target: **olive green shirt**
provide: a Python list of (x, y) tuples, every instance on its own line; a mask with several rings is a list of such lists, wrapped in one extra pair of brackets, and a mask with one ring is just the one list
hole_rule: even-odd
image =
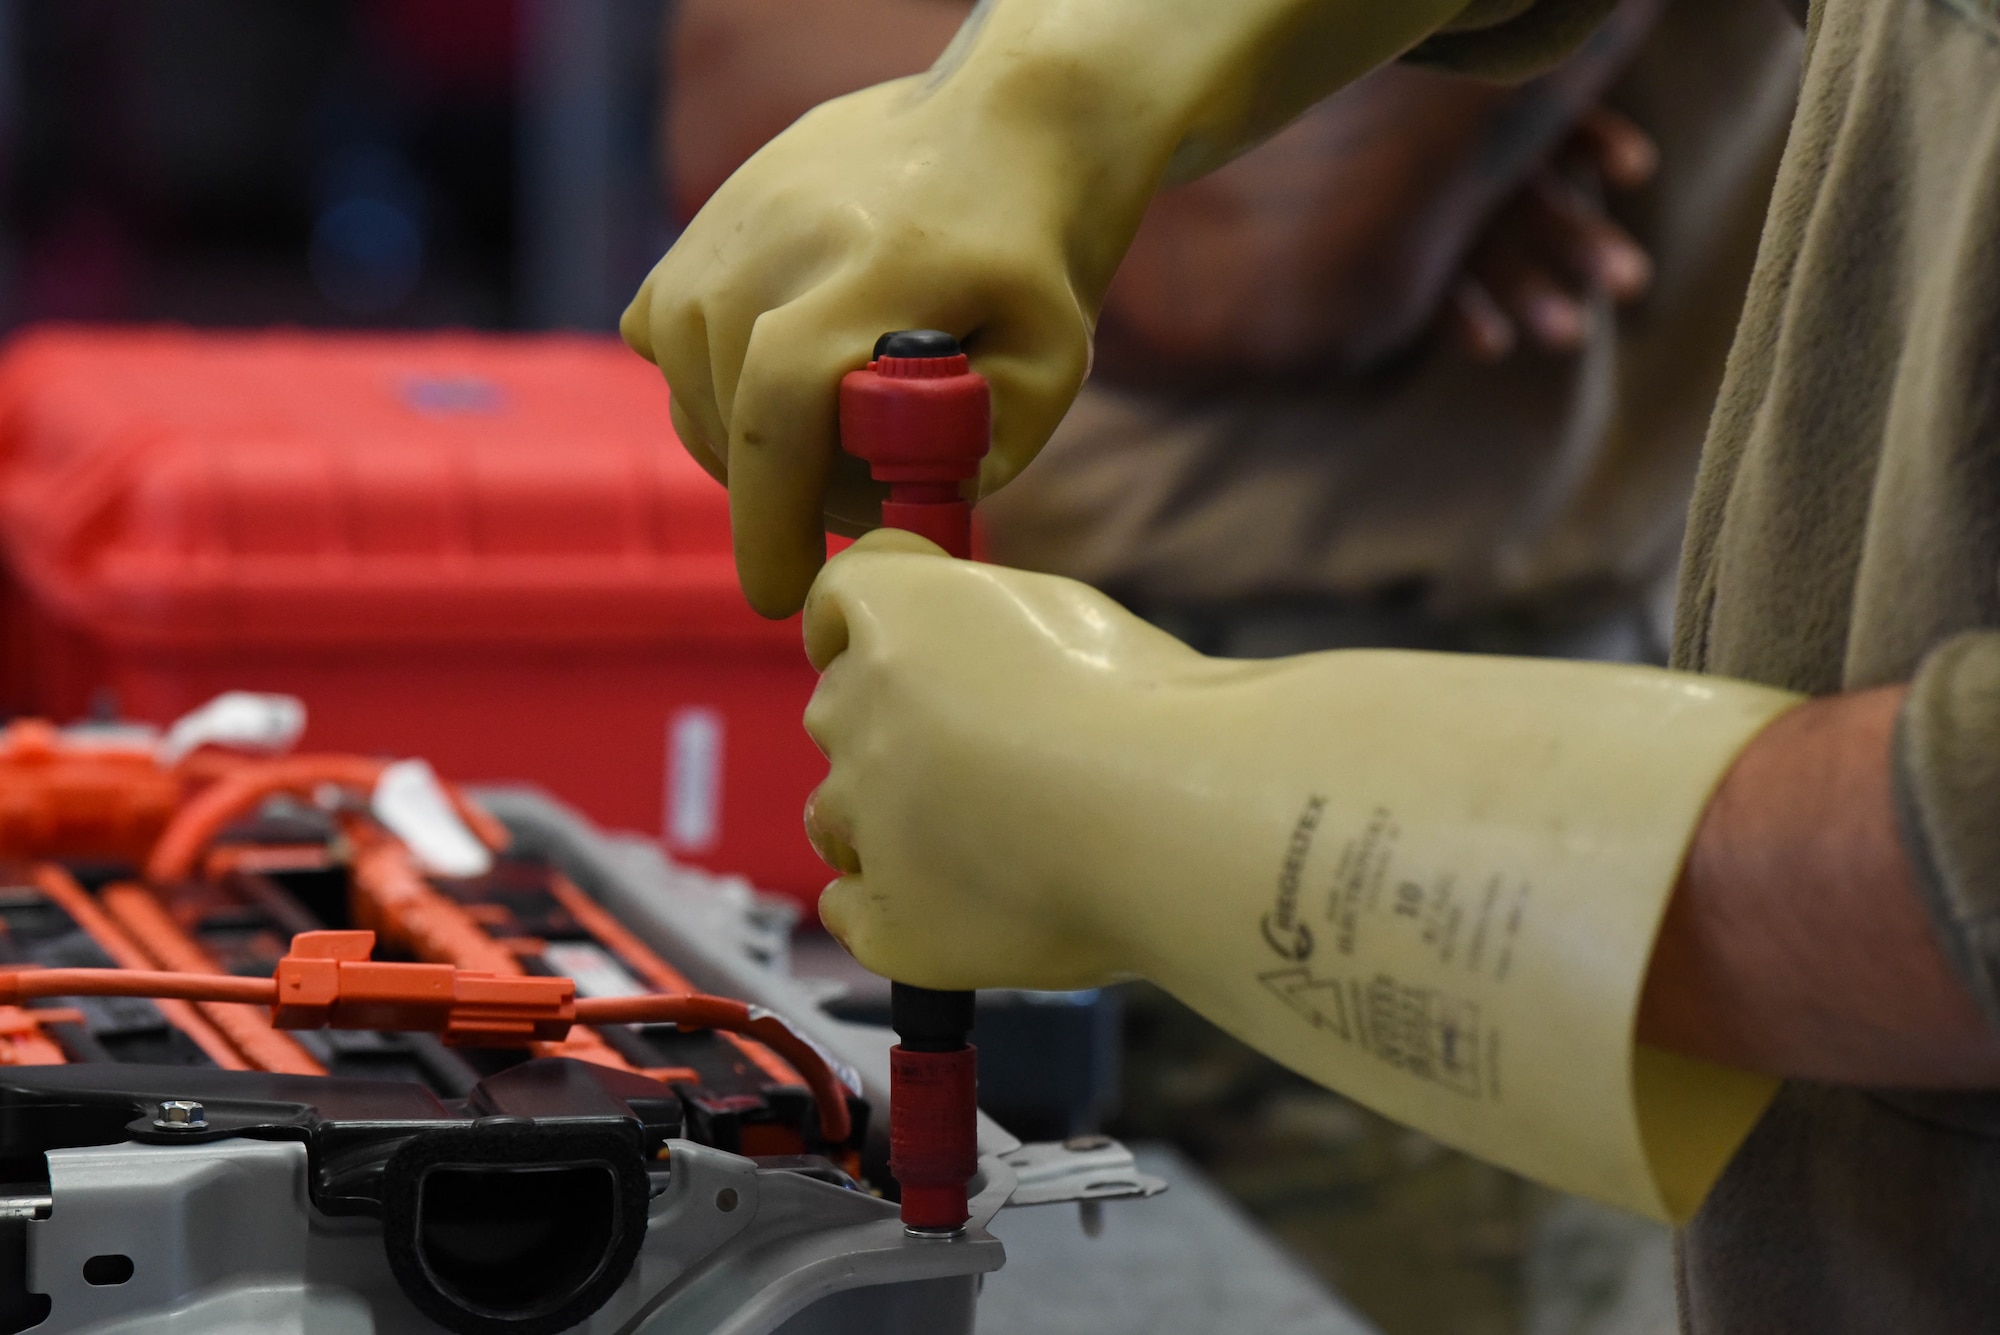
[[(1989, 1015), (2000, 1025), (2000, 0), (1813, 0), (1801, 97), (1697, 481), (1682, 569), (1675, 655), (1680, 666), (1821, 694), (1912, 681), (1892, 757), (1902, 831), (1945, 947)], [(1681, 1241), (1682, 1324), (1699, 1335), (2000, 1331), (2000, 1094), (1921, 1095), (1791, 1084), (1753, 1134)], [(1459, 64), (1478, 63), (1478, 31), (1421, 52)], [(1594, 0), (1544, 0), (1545, 10), (1593, 11)]]

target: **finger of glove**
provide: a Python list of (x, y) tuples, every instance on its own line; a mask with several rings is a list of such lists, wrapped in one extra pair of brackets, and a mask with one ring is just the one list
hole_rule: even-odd
[[(848, 647), (850, 634), (846, 603), (842, 597), (845, 553), (841, 553), (823, 569), (808, 592), (802, 619), (802, 631), (808, 661), (815, 670), (824, 674)], [(812, 730), (812, 707), (808, 706), (808, 732)]]
[(827, 885), (821, 894), (817, 906), (821, 923), (849, 954), (861, 958), (857, 947), (857, 934), (862, 923), (865, 906), (865, 891), (862, 879), (857, 873), (841, 876)]
[[(726, 485), (726, 468), (715, 442), (726, 439), (719, 431), (720, 419), (714, 410), (712, 387), (705, 362), (681, 349), (668, 362), (655, 355), (676, 346), (671, 339), (663, 342), (655, 338), (654, 324), (678, 325), (690, 333), (687, 345), (698, 350), (705, 347), (705, 339), (693, 336), (703, 323), (698, 310), (691, 307), (656, 310), (655, 296), (660, 291), (659, 274), (669, 261), (664, 257), (620, 316), (620, 334), (629, 347), (659, 367), (668, 383), (670, 420), (680, 444), (703, 470)], [(700, 410), (704, 402), (709, 408), (705, 414)]]
[(837, 561), (851, 555), (886, 554), (906, 554), (951, 559), (950, 555), (937, 543), (918, 534), (903, 529), (887, 528), (874, 531), (858, 539)]
[(872, 564), (868, 558), (883, 555), (917, 555), (949, 559), (941, 547), (911, 532), (886, 528), (865, 535), (826, 565), (814, 581), (805, 601), (802, 626), (808, 661), (823, 674), (849, 646), (850, 634), (849, 600), (867, 582)]
[(760, 315), (753, 327), (735, 388), (728, 439), (731, 517), (739, 579), (750, 604), (766, 617), (784, 617), (798, 611), (826, 556), (822, 512), (837, 445), (838, 385), (843, 373), (861, 363), (807, 311), (797, 304)]
[(815, 789), (808, 799), (804, 815), (807, 836), (820, 858), (833, 870), (849, 875), (859, 875), (863, 869), (850, 832), (851, 826), (829, 780)]
[[(685, 448), (708, 473), (726, 481), (728, 463), (722, 449), (728, 438), (715, 396), (706, 318), (695, 302), (653, 300), (648, 320), (649, 346), (669, 386), (672, 420)], [(659, 293), (658, 269), (640, 294)]]
[(707, 474), (726, 487), (728, 482), (727, 469), (721, 456), (702, 434), (700, 427), (682, 407), (678, 400), (670, 398), (669, 409), (671, 421), (677, 437), (686, 451)]
[(843, 655), (826, 667), (802, 715), (802, 729), (829, 763), (829, 781), (844, 774), (860, 755), (873, 753), (862, 745), (879, 739), (884, 691), (883, 666), (862, 660), (860, 655)]
[(986, 496), (1013, 479), (1037, 455), (1066, 415), (1089, 372), (1091, 356), (1091, 321), (1066, 286), (1055, 290), (1020, 295), (999, 294), (998, 315), (966, 338), (971, 364), (992, 386), (992, 444), (980, 467), (978, 495)]
[(650, 362), (655, 361), (650, 324), (652, 278), (651, 273), (620, 315), (619, 332), (624, 342), (636, 353)]

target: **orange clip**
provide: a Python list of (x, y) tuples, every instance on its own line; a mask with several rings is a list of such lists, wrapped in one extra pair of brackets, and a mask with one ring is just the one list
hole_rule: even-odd
[(380, 962), (369, 959), (376, 938), (371, 931), (314, 931), (295, 935), (290, 953), (277, 963), (273, 1024), (281, 1029), (332, 1028), (436, 1032), (450, 1045), (505, 1045), (564, 1039), (575, 1020), (575, 986), (571, 978), (497, 975), (458, 970), (447, 964)]

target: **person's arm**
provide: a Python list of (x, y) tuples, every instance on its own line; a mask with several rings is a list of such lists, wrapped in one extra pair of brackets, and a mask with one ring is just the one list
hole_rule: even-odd
[(1678, 1052), (1774, 1074), (1850, 1085), (1988, 1087), (2000, 1083), (2000, 1042), (1939, 943), (1936, 926), (1919, 893), (1891, 794), (1891, 743), (1906, 688), (1892, 687), (1812, 701), (1774, 721), (1745, 748), (1708, 804), (1667, 913), (1642, 995), (1640, 1039)]

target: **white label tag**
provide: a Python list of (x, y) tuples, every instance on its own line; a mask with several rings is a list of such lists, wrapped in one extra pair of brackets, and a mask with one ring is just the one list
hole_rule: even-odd
[(722, 785), (725, 736), (723, 719), (718, 711), (703, 706), (677, 710), (668, 719), (665, 822), (668, 844), (683, 851), (698, 852), (713, 848), (720, 840)]
[(647, 995), (651, 990), (643, 985), (612, 955), (593, 942), (549, 942), (542, 951), (542, 959), (554, 971), (575, 980), (578, 996), (593, 998), (611, 998)]

